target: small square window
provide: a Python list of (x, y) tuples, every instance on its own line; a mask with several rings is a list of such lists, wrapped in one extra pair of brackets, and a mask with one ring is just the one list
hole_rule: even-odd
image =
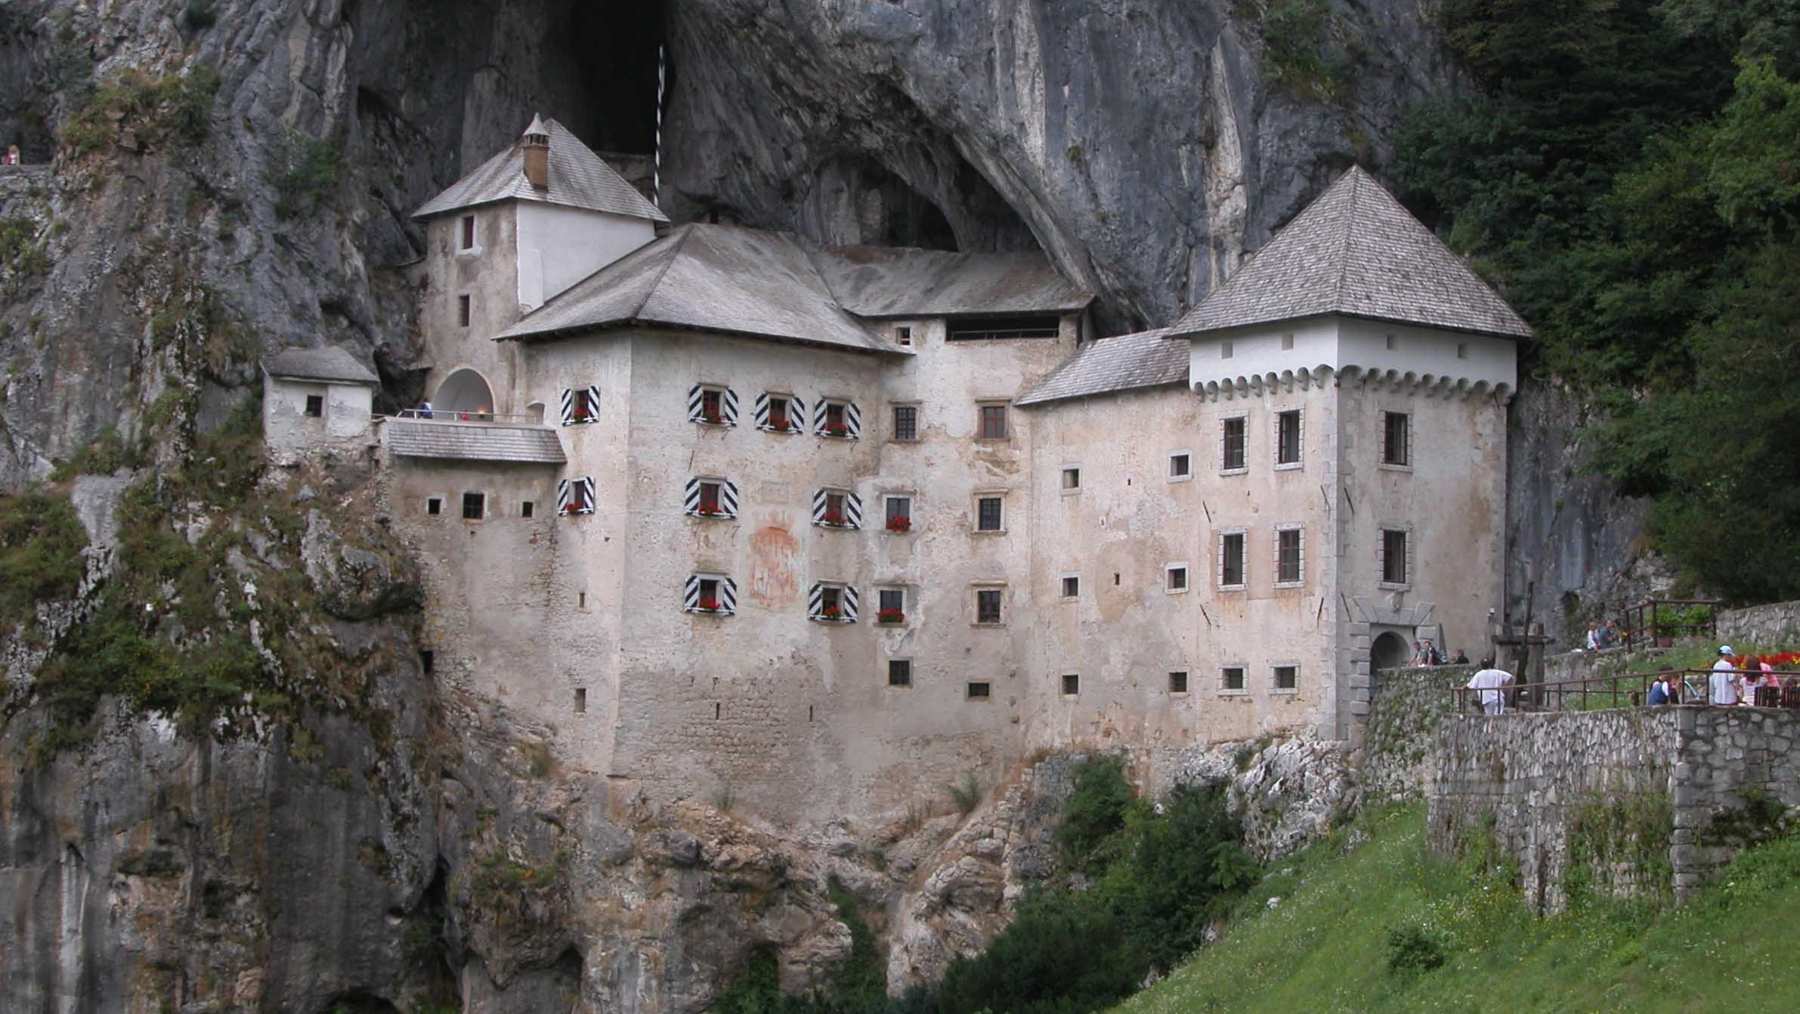
[(307, 395), (305, 405), (305, 416), (316, 418), (322, 417), (324, 402), (323, 395)]
[(912, 346), (912, 330), (911, 326), (905, 325), (900, 325), (895, 327), (895, 336), (897, 343), (902, 346)]
[(460, 250), (469, 250), (474, 248), (476, 235), (476, 219), (474, 215), (466, 215), (461, 218), (460, 241)]
[(1002, 497), (997, 496), (979, 497), (977, 503), (977, 530), (983, 532), (1002, 532), (1003, 528)]
[(1281, 338), (1280, 348), (1285, 351), (1294, 349), (1295, 336), (1291, 333), (1284, 333)]
[(1246, 467), (1246, 445), (1247, 425), (1246, 417), (1240, 416), (1222, 420), (1222, 446), (1221, 471), (1243, 471)]
[(896, 619), (903, 617), (905, 606), (905, 594), (903, 588), (883, 588), (878, 590), (878, 614), (901, 614)]
[(477, 492), (464, 492), (462, 500), (462, 515), (464, 519), (475, 520), (482, 519), (485, 514), (485, 494)]
[(1297, 675), (1298, 667), (1293, 665), (1278, 665), (1273, 667), (1273, 686), (1276, 691), (1291, 691), (1297, 689)]
[(435, 516), (441, 515), (443, 504), (442, 498), (434, 497), (426, 499), (426, 512), (428, 515)]
[(1187, 452), (1180, 452), (1169, 455), (1168, 474), (1172, 481), (1191, 477), (1191, 458)]
[(1188, 586), (1188, 573), (1186, 565), (1172, 565), (1166, 568), (1166, 590), (1171, 593), (1187, 591)]
[(887, 682), (889, 686), (904, 687), (912, 685), (912, 672), (911, 661), (907, 659), (889, 659), (887, 667)]
[(1188, 694), (1188, 673), (1184, 671), (1169, 671), (1168, 676), (1168, 691), (1173, 694)]
[(912, 505), (910, 496), (896, 496), (887, 496), (885, 503), (885, 527), (888, 532), (905, 533), (911, 530)]
[(1065, 599), (1073, 599), (1079, 597), (1080, 578), (1072, 575), (1061, 577), (1061, 597)]
[(1221, 564), (1220, 569), (1220, 583), (1222, 587), (1242, 587), (1246, 582), (1245, 557), (1245, 534), (1241, 532), (1221, 534), (1220, 541)]
[(894, 405), (893, 410), (893, 440), (901, 442), (912, 442), (918, 440), (918, 407), (914, 405)]
[(979, 407), (979, 439), (988, 440), (1005, 440), (1008, 436), (1007, 406), (1003, 404), (984, 404)]
[(1277, 419), (1277, 465), (1287, 465), (1298, 464), (1301, 460), (1301, 414), (1297, 409), (1279, 413)]
[(842, 611), (842, 588), (828, 586), (821, 589), (821, 615), (829, 616)]
[(574, 691), (574, 711), (577, 713), (585, 713), (587, 709), (587, 692), (585, 688), (576, 688)]
[(1385, 335), (1385, 348), (1388, 350), (1395, 350), (1397, 347), (1397, 341), (1394, 334), (1389, 333)]
[(1232, 341), (1225, 341), (1220, 343), (1220, 359), (1229, 359), (1233, 358), (1234, 351)]
[(1382, 529), (1382, 583), (1393, 585), (1407, 584), (1407, 532), (1399, 529)]
[(701, 393), (700, 406), (700, 415), (696, 421), (712, 425), (723, 425), (725, 421), (723, 415), (723, 391), (716, 389), (703, 389)]
[(1410, 462), (1410, 416), (1404, 413), (1386, 412), (1384, 418), (1382, 457), (1382, 464), (1396, 466), (1408, 466)]
[(698, 489), (699, 496), (697, 510), (700, 515), (717, 515), (722, 513), (720, 504), (721, 498), (721, 483), (715, 480), (700, 481)]
[(991, 683), (984, 681), (972, 681), (967, 684), (966, 696), (971, 700), (988, 700), (991, 696)]
[(999, 625), (1002, 621), (1002, 589), (978, 589), (976, 593), (976, 623), (983, 625)]
[(1245, 668), (1241, 666), (1228, 666), (1221, 669), (1221, 689), (1226, 692), (1241, 692), (1246, 689), (1245, 676)]
[(1066, 492), (1076, 491), (1080, 489), (1081, 481), (1081, 475), (1079, 467), (1064, 467), (1061, 472), (1061, 489)]
[(1302, 533), (1299, 528), (1280, 529), (1277, 534), (1277, 575), (1276, 579), (1278, 584), (1299, 584), (1302, 579)]
[(823, 436), (849, 439), (851, 432), (847, 418), (846, 405), (841, 402), (826, 402), (824, 412)]
[(472, 317), (472, 296), (464, 294), (458, 296), (458, 320), (459, 326), (466, 327), (470, 326)]
[(1465, 359), (1469, 358), (1469, 347), (1467, 343), (1459, 343), (1456, 348), (1457, 359)]
[(1079, 694), (1080, 686), (1080, 679), (1079, 674), (1070, 673), (1061, 675), (1062, 694), (1066, 696), (1075, 696)]
[(768, 416), (768, 428), (777, 432), (787, 432), (793, 428), (790, 419), (790, 400), (784, 396), (769, 396), (767, 400)]
[(520, 517), (523, 519), (530, 519), (534, 517), (535, 505), (533, 501), (522, 501), (520, 507)]

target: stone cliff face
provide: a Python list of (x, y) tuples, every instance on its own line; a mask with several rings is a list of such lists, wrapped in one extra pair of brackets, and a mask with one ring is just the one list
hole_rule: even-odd
[[(181, 459), (195, 434), (217, 428), (257, 381), (256, 356), (289, 344), (335, 343), (374, 358), (390, 404), (415, 400), (421, 364), (407, 268), (423, 247), (409, 210), (516, 135), (534, 110), (557, 116), (598, 148), (644, 155), (654, 146), (657, 45), (666, 45), (669, 94), (662, 130), (663, 203), (678, 220), (714, 216), (840, 242), (898, 242), (976, 250), (1039, 248), (1101, 295), (1102, 321), (1112, 329), (1169, 322), (1353, 159), (1379, 165), (1402, 108), (1453, 83), (1419, 5), (1398, 0), (1339, 0), (1314, 21), (1265, 25), (1261, 0), (1050, 2), (1011, 0), (589, 2), (585, 0), (10, 0), (0, 7), (0, 147), (18, 142), (31, 166), (0, 170), (0, 490), (38, 480), (109, 430), (148, 450), (137, 476)], [(182, 736), (164, 720), (111, 709), (92, 748), (24, 765), (37, 715), (14, 713), (0, 736), (0, 988), (6, 1009), (373, 1009), (459, 999), (475, 1010), (697, 1011), (756, 945), (778, 948), (788, 982), (808, 982), (849, 947), (826, 879), (886, 905), (893, 981), (930, 977), (1004, 921), (1010, 895), (1044, 863), (1042, 820), (1062, 790), (1055, 770), (1033, 772), (970, 820), (926, 807), (906, 827), (769, 829), (698, 803), (653, 814), (558, 764), (493, 701), (446, 699), (412, 656), (404, 573), (364, 573), (326, 528), (309, 534), (307, 578), (341, 615), (320, 620), (339, 652), (392, 654), (360, 718), (328, 709), (224, 743)], [(1557, 487), (1559, 410), (1541, 412), (1520, 399), (1522, 453), (1514, 453), (1519, 538), (1595, 550), (1572, 568), (1594, 570), (1629, 537), (1583, 541), (1580, 518), (1610, 511), (1601, 493), (1545, 515)], [(8, 645), (8, 669), (35, 665), (40, 649)], [(83, 513), (95, 534), (112, 522), (105, 505)]]

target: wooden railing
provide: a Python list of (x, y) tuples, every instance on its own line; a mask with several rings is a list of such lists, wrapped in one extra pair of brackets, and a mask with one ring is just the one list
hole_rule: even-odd
[(1717, 615), (1723, 604), (1716, 600), (1649, 598), (1624, 610), (1618, 623), (1625, 648), (1635, 650), (1680, 637), (1704, 637), (1717, 639)]

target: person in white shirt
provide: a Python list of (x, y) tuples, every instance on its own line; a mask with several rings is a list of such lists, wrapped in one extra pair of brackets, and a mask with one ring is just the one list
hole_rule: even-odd
[(1714, 664), (1709, 680), (1709, 702), (1715, 706), (1734, 706), (1739, 702), (1738, 679), (1731, 657), (1734, 653), (1729, 645), (1721, 645), (1718, 650), (1720, 657)]
[(1594, 625), (1590, 625), (1587, 632), (1586, 639), (1586, 650), (1591, 651), (1599, 650), (1601, 646), (1601, 636), (1599, 628)]
[(1509, 672), (1495, 668), (1493, 659), (1490, 657), (1483, 660), (1481, 669), (1474, 674), (1467, 685), (1469, 689), (1476, 690), (1478, 698), (1486, 715), (1498, 715), (1504, 713), (1505, 705), (1505, 688), (1513, 682), (1514, 676)]

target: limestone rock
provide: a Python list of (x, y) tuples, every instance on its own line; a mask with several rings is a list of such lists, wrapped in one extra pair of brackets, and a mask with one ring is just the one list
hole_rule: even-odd
[(1180, 757), (1174, 781), (1181, 784), (1225, 786), (1228, 806), (1241, 817), (1247, 850), (1264, 862), (1286, 856), (1324, 835), (1346, 816), (1357, 799), (1358, 779), (1347, 744), (1304, 737), (1293, 737), (1196, 747)]

